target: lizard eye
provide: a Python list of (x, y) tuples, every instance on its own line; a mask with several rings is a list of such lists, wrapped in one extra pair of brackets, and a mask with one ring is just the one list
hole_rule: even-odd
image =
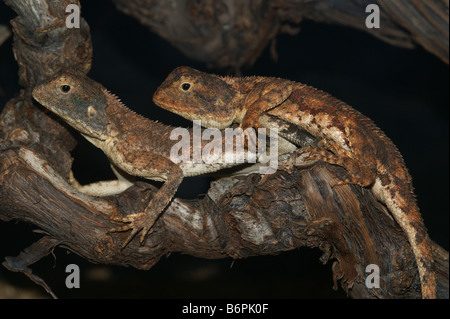
[(63, 93), (68, 93), (70, 91), (71, 87), (68, 85), (61, 85), (61, 86), (60, 88)]
[(190, 89), (191, 85), (190, 83), (183, 83), (181, 86), (182, 90), (187, 91)]

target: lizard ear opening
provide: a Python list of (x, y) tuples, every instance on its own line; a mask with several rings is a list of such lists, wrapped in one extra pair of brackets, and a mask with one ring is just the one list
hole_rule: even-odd
[(72, 88), (68, 85), (62, 85), (61, 84), (60, 89), (63, 93), (68, 93), (71, 89)]
[(191, 88), (191, 84), (186, 82), (181, 84), (181, 88), (183, 91), (187, 91)]

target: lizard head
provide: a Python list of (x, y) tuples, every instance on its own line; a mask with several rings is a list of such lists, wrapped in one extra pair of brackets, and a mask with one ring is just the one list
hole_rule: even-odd
[(107, 121), (106, 108), (107, 104), (105, 95), (102, 91), (106, 90), (98, 83), (84, 75), (65, 73), (54, 78), (44, 82), (35, 87), (33, 91), (33, 96), (38, 102), (51, 111), (56, 114), (82, 134), (89, 137), (101, 140), (105, 140), (107, 136)]
[(235, 117), (236, 111), (233, 101), (234, 94), (229, 85), (223, 79), (218, 76), (201, 72), (192, 68), (186, 67), (178, 67), (170, 73), (154, 94), (153, 99), (154, 103), (162, 108), (177, 114), (189, 120), (202, 120), (202, 126), (222, 128), (228, 127), (233, 121)]

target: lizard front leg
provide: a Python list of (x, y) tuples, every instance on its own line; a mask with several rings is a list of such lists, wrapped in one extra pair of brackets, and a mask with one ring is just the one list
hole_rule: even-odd
[(177, 190), (183, 178), (183, 173), (180, 167), (165, 157), (157, 154), (143, 151), (137, 151), (132, 153), (127, 154), (128, 161), (125, 168), (133, 170), (133, 175), (140, 176), (152, 180), (165, 180), (164, 184), (156, 193), (143, 212), (128, 215), (124, 217), (120, 217), (112, 218), (116, 221), (123, 222), (128, 224), (124, 226), (111, 229), (109, 232), (118, 232), (131, 230), (130, 234), (121, 247), (123, 248), (129, 243), (138, 232), (142, 231), (140, 238), (140, 243), (143, 243), (147, 234), (173, 197)]
[(241, 113), (237, 117), (240, 122), (240, 127), (244, 130), (251, 127), (258, 128), (258, 118), (262, 113), (279, 105), (289, 98), (293, 90), (293, 82), (276, 78), (261, 78), (257, 77), (255, 81), (253, 88), (246, 94), (244, 102), (240, 107)]
[[(251, 91), (246, 94), (243, 102), (240, 102), (236, 116), (237, 122), (240, 122), (240, 128), (245, 131), (248, 128), (259, 129), (259, 117), (262, 113), (279, 105), (289, 98), (293, 89), (293, 83), (286, 80), (275, 78), (266, 78), (259, 77), (252, 79), (254, 81)], [(248, 142), (252, 144), (256, 147), (257, 146), (257, 142), (255, 138), (251, 136), (248, 137)]]

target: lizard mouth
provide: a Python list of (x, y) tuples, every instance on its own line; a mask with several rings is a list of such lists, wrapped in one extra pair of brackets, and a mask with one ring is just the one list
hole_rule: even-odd
[[(232, 123), (222, 123), (215, 120), (213, 116), (208, 116), (207, 114), (195, 115), (198, 111), (197, 109), (188, 107), (188, 103), (184, 103), (181, 101), (172, 98), (165, 94), (163, 90), (157, 89), (153, 96), (153, 102), (158, 106), (164, 109), (180, 116), (186, 119), (193, 121), (197, 120), (201, 121), (201, 125), (202, 127), (223, 129), (227, 127)], [(183, 109), (182, 109), (176, 105), (183, 105)], [(193, 111), (189, 110), (193, 109)]]
[(192, 114), (187, 111), (183, 111), (173, 108), (171, 104), (170, 103), (166, 104), (170, 106), (167, 107), (164, 103), (154, 101), (156, 105), (157, 105), (162, 108), (180, 116), (188, 120), (193, 121), (201, 121), (201, 125), (202, 127), (211, 128), (216, 128), (221, 129), (225, 127), (220, 123), (203, 115), (204, 116), (198, 116), (198, 117)]
[(178, 104), (178, 101), (174, 99), (168, 98), (165, 94), (161, 93), (159, 89), (155, 92), (155, 93), (153, 97), (153, 101), (157, 106), (170, 112), (179, 115), (184, 118), (190, 120), (197, 120), (192, 114), (185, 110), (185, 111), (180, 110), (176, 105)]
[(48, 109), (63, 119), (64, 121), (65, 122), (78, 131), (81, 135), (85, 137), (89, 137), (94, 139), (103, 141), (106, 140), (106, 137), (99, 133), (98, 134), (94, 131), (90, 129), (89, 125), (88, 125), (82, 120), (78, 120), (71, 117), (69, 113), (69, 117), (60, 110), (53, 108), (48, 107)]

